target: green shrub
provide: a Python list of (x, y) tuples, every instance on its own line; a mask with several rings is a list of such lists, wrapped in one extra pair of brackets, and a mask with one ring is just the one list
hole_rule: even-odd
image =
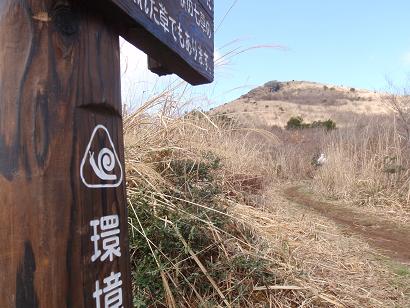
[(321, 127), (324, 128), (329, 131), (332, 130), (336, 129), (336, 123), (332, 120), (329, 119), (325, 121), (314, 121), (311, 125), (310, 123), (310, 127), (315, 128)]
[(286, 127), (286, 129), (300, 129), (304, 128), (303, 118), (299, 116), (295, 116), (297, 117), (291, 117), (288, 121)]
[(311, 123), (304, 123), (304, 121), (302, 117), (298, 116), (294, 117), (291, 117), (287, 123), (286, 128), (287, 129), (289, 130), (296, 129), (319, 128), (323, 128), (327, 130), (328, 131), (336, 129), (336, 123), (332, 120), (331, 119), (324, 121), (318, 120), (320, 121), (315, 121)]
[[(212, 288), (203, 273), (198, 272), (196, 263), (190, 259), (184, 244), (179, 237), (183, 237), (193, 251), (200, 252), (197, 256), (203, 263), (212, 258), (218, 259), (220, 252), (218, 246), (214, 244), (213, 234), (209, 230), (210, 226), (201, 221), (208, 221), (212, 223), (212, 227), (228, 229), (224, 226), (231, 221), (213, 210), (225, 212), (225, 210), (216, 206), (214, 201), (216, 196), (222, 192), (217, 182), (216, 172), (221, 166), (220, 158), (211, 153), (204, 153), (200, 161), (186, 159), (174, 160), (169, 164), (164, 163), (160, 168), (171, 185), (172, 189), (166, 190), (157, 195), (151, 195), (146, 189), (133, 194), (130, 200), (129, 223), (136, 228), (131, 228), (129, 237), (132, 256), (132, 269), (134, 296), (134, 307), (150, 307), (165, 302), (165, 292), (161, 275), (161, 271), (169, 271), (178, 262), (182, 262), (176, 274), (187, 279), (179, 281), (181, 287), (189, 283), (194, 284), (204, 294), (212, 292)], [(164, 197), (173, 199), (172, 206), (152, 206), (164, 202)], [(197, 203), (209, 207), (209, 210), (192, 204)], [(144, 234), (135, 231), (143, 227)], [(148, 245), (147, 238), (156, 246)], [(169, 223), (163, 223), (165, 218)], [(176, 292), (171, 285), (171, 290)]]
[[(148, 188), (134, 188), (129, 197), (129, 235), (133, 284), (134, 307), (165, 307), (166, 293), (163, 276), (170, 277), (168, 285), (177, 302), (177, 307), (185, 307), (181, 296), (192, 297), (192, 287), (201, 294), (207, 294), (206, 303), (211, 307), (220, 307), (223, 303), (205, 274), (199, 268), (191, 253), (195, 253), (196, 258), (205, 266), (208, 274), (216, 281), (223, 282), (233, 278), (241, 283), (230, 291), (233, 298), (237, 298), (238, 305), (244, 307), (245, 303), (240, 300), (242, 293), (253, 294), (253, 285), (269, 285), (277, 282), (276, 274), (271, 270), (268, 262), (244, 251), (232, 251), (233, 257), (227, 258), (224, 243), (230, 242), (233, 238), (238, 239), (243, 243), (253, 243), (252, 231), (243, 227), (227, 215), (227, 208), (216, 201), (223, 195), (223, 179), (219, 177), (223, 167), (220, 157), (212, 152), (204, 152), (195, 159), (173, 157), (156, 165), (158, 170), (170, 184), (159, 191), (153, 191)], [(199, 307), (196, 303), (192, 303), (192, 307)]]

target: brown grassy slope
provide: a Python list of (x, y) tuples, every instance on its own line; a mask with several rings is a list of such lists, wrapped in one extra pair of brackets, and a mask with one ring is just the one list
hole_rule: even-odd
[(384, 102), (384, 95), (366, 90), (335, 86), (303, 81), (292, 81), (288, 82), (278, 82), (278, 89), (271, 86), (276, 82), (269, 82), (262, 86), (256, 88), (234, 101), (218, 107), (211, 111), (211, 114), (225, 114), (236, 119), (245, 126), (252, 126), (256, 127), (277, 125), (278, 126), (284, 127), (289, 119), (294, 116), (300, 116), (307, 122), (312, 122), (316, 120), (325, 120), (330, 119), (335, 120), (339, 127), (347, 126), (355, 117), (366, 115), (370, 116), (379, 115), (385, 115), (390, 113), (390, 108)]
[[(282, 195), (284, 187), (275, 181), (285, 181), (284, 176), (302, 175), (308, 163), (289, 154), (299, 152), (306, 146), (282, 148), (284, 137), (297, 132), (288, 132), (269, 139), (267, 134), (259, 141), (245, 130), (212, 121), (204, 115), (173, 119), (164, 117), (157, 118), (136, 114), (125, 118), (126, 163), (129, 206), (130, 245), (135, 307), (352, 307), (409, 307), (409, 271), (407, 266), (387, 262), (379, 253), (359, 238), (346, 233), (343, 229), (326, 217), (288, 201)], [(277, 152), (272, 153), (267, 150), (277, 146)]]

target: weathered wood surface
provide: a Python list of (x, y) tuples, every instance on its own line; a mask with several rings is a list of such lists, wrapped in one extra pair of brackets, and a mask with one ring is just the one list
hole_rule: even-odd
[[(0, 0), (0, 244), (0, 307), (76, 307), (97, 307), (93, 295), (97, 280), (104, 287), (103, 279), (113, 272), (121, 272), (123, 307), (131, 307), (130, 280), (127, 243), (127, 218), (124, 179), (118, 187), (102, 188), (88, 188), (81, 178), (80, 168), (93, 131), (99, 125), (106, 127), (109, 132), (121, 165), (116, 164), (113, 173), (124, 171), (120, 86), (119, 42), (117, 33), (101, 16), (81, 6), (81, 0), (69, 7), (69, 2), (52, 0)], [(120, 219), (120, 238), (121, 257), (114, 256), (113, 260), (92, 262), (91, 258), (94, 253), (90, 221), (116, 213)], [(89, 154), (103, 148), (112, 146), (102, 130), (98, 130)], [(87, 156), (83, 174), (86, 182), (102, 183), (88, 163), (91, 156)]]
[(115, 24), (120, 35), (137, 47), (144, 51), (163, 66), (165, 71), (173, 72), (192, 84), (196, 85), (212, 82), (214, 77), (214, 0), (92, 0), (88, 0), (88, 5), (101, 11), (106, 16), (110, 16)]

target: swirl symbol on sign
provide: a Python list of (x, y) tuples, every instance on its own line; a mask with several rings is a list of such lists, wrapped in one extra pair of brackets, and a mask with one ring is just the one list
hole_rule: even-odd
[(114, 154), (109, 148), (104, 148), (99, 152), (96, 163), (94, 156), (95, 153), (90, 151), (89, 154), (90, 156), (89, 161), (95, 173), (101, 180), (108, 181), (113, 181), (117, 180), (117, 176), (114, 174), (110, 174), (114, 169), (116, 165), (116, 162)]
[(83, 155), (80, 166), (80, 177), (85, 186), (89, 188), (115, 188), (120, 186), (123, 181), (123, 169), (117, 153), (115, 146), (108, 130), (106, 127), (100, 124), (95, 127)]

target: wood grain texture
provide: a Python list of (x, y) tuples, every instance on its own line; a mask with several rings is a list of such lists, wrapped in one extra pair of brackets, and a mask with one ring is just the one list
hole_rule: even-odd
[[(121, 109), (119, 49), (118, 35), (107, 21), (87, 8), (82, 6), (81, 1), (72, 2), (51, 0), (0, 0), (0, 243), (0, 307), (96, 307), (92, 296), (96, 280), (101, 280), (112, 272), (122, 272), (123, 307), (131, 307), (130, 276), (128, 257), (126, 200), (124, 182), (117, 188), (89, 189), (80, 180), (80, 165), (93, 130), (98, 125), (104, 125), (109, 131), (121, 162), (124, 162)], [(89, 240), (92, 233), (89, 222), (102, 216), (118, 214), (120, 218), (121, 258), (116, 258), (111, 262), (90, 262), (94, 244)], [(100, 147), (109, 146), (108, 141), (100, 137)], [(87, 169), (87, 177), (95, 179), (95, 175)]]
[[(110, 18), (118, 33), (128, 41), (146, 53), (161, 65), (161, 72), (168, 71), (176, 74), (193, 85), (203, 84), (212, 82), (214, 78), (214, 23), (213, 0), (171, 0), (167, 1), (147, 0), (88, 0), (86, 4)], [(160, 5), (164, 5), (168, 16), (175, 20), (174, 28), (169, 18), (168, 32), (156, 21), (160, 21)], [(187, 50), (186, 46), (180, 47), (179, 25), (181, 25), (183, 40), (187, 40), (186, 32), (192, 45), (198, 46), (195, 52)], [(209, 35), (203, 31), (196, 21), (200, 19), (201, 13), (206, 23), (209, 23)], [(203, 64), (205, 60), (200, 60), (199, 49), (208, 56), (207, 65)], [(195, 8), (197, 13), (192, 14), (192, 10), (182, 8), (181, 2), (186, 7), (188, 2)], [(154, 70), (159, 67), (155, 65)]]

